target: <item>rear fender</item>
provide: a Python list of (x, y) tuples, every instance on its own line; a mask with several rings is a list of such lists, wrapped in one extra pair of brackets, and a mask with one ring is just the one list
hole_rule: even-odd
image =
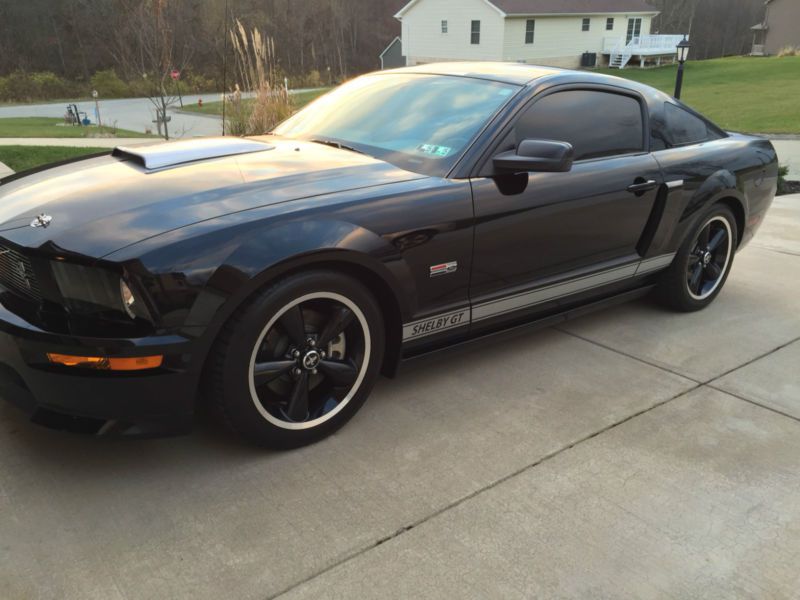
[(698, 224), (698, 220), (708, 207), (722, 201), (730, 205), (736, 216), (747, 214), (747, 201), (745, 195), (738, 189), (736, 176), (727, 170), (719, 170), (704, 180), (697, 189), (693, 191), (682, 188), (672, 189), (668, 192), (662, 227), (659, 252), (674, 252), (678, 250), (686, 237)]

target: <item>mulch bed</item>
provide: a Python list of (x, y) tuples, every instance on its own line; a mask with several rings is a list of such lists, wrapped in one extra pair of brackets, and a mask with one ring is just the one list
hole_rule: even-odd
[(777, 195), (800, 194), (800, 181), (785, 181), (781, 189), (779, 190)]

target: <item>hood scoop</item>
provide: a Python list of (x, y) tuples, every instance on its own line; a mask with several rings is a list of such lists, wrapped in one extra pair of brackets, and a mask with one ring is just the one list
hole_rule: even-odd
[(255, 140), (233, 137), (215, 137), (213, 138), (200, 138), (139, 146), (117, 147), (112, 151), (112, 156), (119, 158), (136, 162), (148, 170), (162, 169), (193, 162), (236, 155), (266, 151), (274, 149), (272, 145)]

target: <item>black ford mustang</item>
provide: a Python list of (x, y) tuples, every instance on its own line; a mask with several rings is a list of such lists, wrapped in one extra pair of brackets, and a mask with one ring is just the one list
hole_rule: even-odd
[(667, 305), (686, 312), (708, 306), (723, 287), (737, 250), (752, 237), (776, 193), (777, 157), (769, 141), (725, 132), (679, 102), (649, 87), (602, 75), (520, 65), (458, 63), (411, 68), (360, 77), (326, 95), (263, 137), (210, 139), (117, 149), (111, 154), (7, 178), (0, 187), (0, 395), (24, 407), (38, 424), (97, 433), (159, 433), (187, 431), (202, 391), (238, 433), (260, 444), (289, 448), (314, 441), (342, 426), (363, 404), (380, 372), (392, 376), (401, 361), (451, 344), (524, 325), (549, 323), (655, 289)]

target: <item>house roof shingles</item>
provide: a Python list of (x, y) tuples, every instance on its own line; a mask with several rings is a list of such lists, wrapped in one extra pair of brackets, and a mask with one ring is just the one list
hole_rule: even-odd
[(488, 0), (508, 15), (528, 15), (618, 13), (659, 12), (654, 7), (643, 0)]

